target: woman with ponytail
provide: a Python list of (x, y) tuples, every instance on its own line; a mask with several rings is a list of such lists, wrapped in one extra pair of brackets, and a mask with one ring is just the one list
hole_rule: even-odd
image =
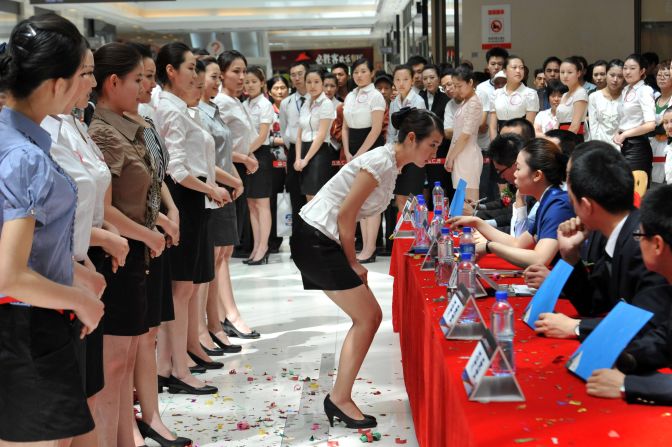
[(352, 319), (353, 324), (344, 341), (339, 362), (337, 378), (333, 389), (324, 402), (325, 411), (332, 427), (334, 417), (346, 423), (348, 428), (367, 428), (376, 426), (376, 419), (361, 412), (351, 397), (354, 382), (382, 318), (381, 309), (367, 284), (367, 270), (358, 261), (355, 254), (355, 228), (358, 221), (381, 213), (388, 206), (400, 168), (412, 163), (421, 169), (443, 141), (443, 125), (435, 114), (424, 110), (405, 108), (392, 115), (392, 124), (398, 131), (397, 139), (354, 158), (320, 189), (311, 201), (301, 209), (299, 221), (290, 241), (291, 252), (295, 263), (301, 272), (305, 290), (321, 290)]
[(486, 243), (477, 244), (476, 251), (478, 255), (493, 253), (514, 264), (523, 267), (533, 264), (549, 265), (555, 260), (558, 252), (557, 228), (563, 222), (575, 216), (567, 194), (561, 187), (565, 179), (568, 158), (557, 145), (547, 139), (537, 138), (529, 142), (520, 152), (517, 158), (514, 176), (515, 184), (520, 194), (532, 196), (540, 203), (535, 220), (531, 225), (530, 229), (517, 238), (496, 229), (478, 217), (457, 217), (449, 220), (449, 224), (454, 227), (470, 226), (475, 228), (487, 239)]

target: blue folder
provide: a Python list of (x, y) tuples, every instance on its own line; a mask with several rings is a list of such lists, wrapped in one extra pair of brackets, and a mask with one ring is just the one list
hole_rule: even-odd
[(525, 309), (523, 321), (534, 330), (535, 328), (534, 323), (538, 320), (540, 313), (546, 313), (553, 312), (559, 296), (566, 282), (571, 274), (573, 267), (563, 260), (560, 260), (551, 271)]
[(652, 318), (653, 313), (621, 301), (617, 304), (586, 339), (568, 361), (567, 368), (582, 379), (587, 380), (592, 374), (595, 369), (612, 368), (621, 352), (646, 323)]
[(449, 213), (449, 217), (457, 217), (462, 216), (463, 212), (466, 190), (467, 183), (464, 179), (460, 179), (456, 188), (453, 200), (450, 206)]

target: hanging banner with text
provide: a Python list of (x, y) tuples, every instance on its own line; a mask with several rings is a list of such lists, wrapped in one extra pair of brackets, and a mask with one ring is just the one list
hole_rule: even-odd
[(511, 5), (486, 5), (481, 7), (481, 19), (482, 49), (486, 50), (494, 47), (511, 48)]

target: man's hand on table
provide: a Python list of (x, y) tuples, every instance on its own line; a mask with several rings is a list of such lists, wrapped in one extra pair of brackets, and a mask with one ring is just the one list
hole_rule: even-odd
[(543, 313), (539, 315), (539, 319), (535, 323), (535, 332), (540, 335), (544, 335), (550, 338), (558, 338), (565, 339), (578, 337), (575, 331), (581, 320), (570, 318), (563, 314), (555, 313)]
[(588, 380), (586, 386), (587, 393), (592, 396), (606, 398), (621, 398), (621, 389), (624, 387), (625, 375), (617, 369), (599, 369), (594, 371), (590, 378)]
[(528, 267), (524, 270), (523, 277), (527, 286), (531, 288), (539, 289), (539, 288), (546, 278), (550, 273), (550, 270), (544, 265), (540, 264), (533, 264)]

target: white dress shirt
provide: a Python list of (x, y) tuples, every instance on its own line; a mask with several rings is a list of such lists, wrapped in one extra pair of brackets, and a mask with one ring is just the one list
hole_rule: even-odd
[[(480, 83), (476, 88), (476, 92), (480, 99), (483, 107), (483, 111), (487, 113), (491, 111), (490, 96), (494, 93), (495, 89), (490, 79), (485, 81)], [(489, 131), (486, 126), (485, 132), (478, 134), (477, 143), (482, 150), (487, 150), (489, 146), (490, 142)]]
[(609, 143), (620, 151), (620, 147), (613, 142), (613, 138), (618, 130), (619, 122), (619, 99), (611, 100), (606, 98), (600, 90), (589, 96), (588, 103), (589, 129), (589, 140), (603, 141)]
[(655, 122), (655, 101), (653, 89), (641, 80), (633, 86), (626, 85), (621, 94), (619, 105), (619, 130), (624, 131), (635, 128), (647, 122)]
[(340, 243), (338, 228), (338, 214), (345, 199), (351, 190), (354, 180), (362, 169), (368, 172), (375, 178), (377, 185), (373, 192), (368, 196), (358, 212), (356, 221), (382, 213), (387, 207), (392, 197), (398, 173), (395, 154), (394, 144), (388, 144), (371, 150), (349, 162), (319, 190), (316, 196), (301, 209), (300, 214), (304, 221), (315, 228), (334, 241)]
[(613, 258), (616, 246), (617, 241), (623, 227), (626, 221), (628, 216), (627, 216), (622, 219), (614, 229), (610, 235), (605, 246), (605, 252), (612, 258)]
[(331, 137), (330, 132), (331, 124), (336, 117), (336, 111), (333, 102), (327, 98), (323, 92), (314, 102), (310, 99), (305, 103), (301, 111), (300, 119), (301, 137), (302, 142), (312, 142), (318, 135), (321, 120), (329, 120), (329, 123), (324, 143), (331, 143)]
[(275, 114), (272, 103), (262, 94), (261, 94), (254, 98), (248, 98), (243, 104), (249, 115), (251, 120), (251, 123), (257, 135), (259, 135), (261, 124), (270, 124), (262, 144), (265, 145), (270, 145), (270, 136), (271, 126), (275, 118)]
[(449, 129), (453, 129), (454, 125), (455, 115), (461, 103), (456, 103), (455, 99), (451, 99), (447, 104), (445, 109), (444, 116), (444, 130)]
[(252, 142), (257, 136), (257, 129), (253, 126), (251, 117), (248, 111), (238, 99), (230, 96), (221, 91), (212, 101), (218, 106), (222, 121), (227, 125), (231, 132), (233, 137), (233, 152), (245, 155), (249, 155), (249, 149)]
[(521, 83), (517, 89), (512, 92), (508, 92), (506, 86), (495, 90), (490, 94), (489, 102), (490, 112), (494, 112), (497, 116), (497, 120), (507, 120), (524, 117), (529, 112), (539, 112), (539, 100), (537, 92)]
[(386, 102), (382, 94), (377, 90), (372, 83), (362, 88), (358, 87), (349, 93), (345, 99), (343, 109), (343, 116), (348, 128), (357, 129), (363, 129), (372, 127), (372, 112), (377, 111), (385, 111), (387, 107)]
[(407, 96), (402, 102), (400, 94), (391, 102), (389, 114), (390, 118), (387, 131), (387, 137), (386, 141), (389, 143), (394, 143), (397, 139), (398, 129), (394, 128), (392, 121), (392, 115), (405, 107), (411, 107), (419, 109), (426, 109), (424, 100), (412, 89)]
[(285, 98), (281, 103), (279, 113), (279, 118), (282, 135), (284, 143), (289, 147), (289, 144), (296, 144), (297, 135), (299, 124), (300, 113), (302, 105), (301, 98), (304, 98), (303, 104), (309, 99), (309, 94), (300, 95), (298, 91)]

